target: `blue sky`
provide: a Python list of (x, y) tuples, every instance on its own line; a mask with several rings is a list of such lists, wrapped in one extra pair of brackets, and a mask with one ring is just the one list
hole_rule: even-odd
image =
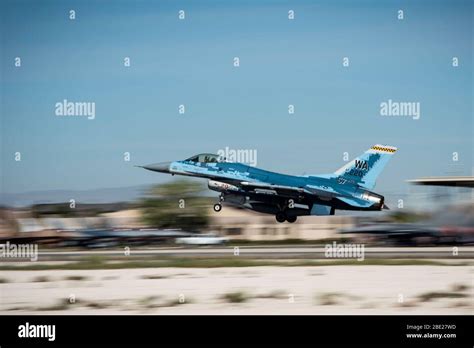
[[(352, 158), (378, 143), (397, 146), (399, 150), (385, 170), (376, 188), (380, 192), (407, 192), (405, 180), (428, 175), (471, 174), (473, 165), (473, 138), (472, 1), (191, 1), (1, 1), (1, 98), (2, 178), (3, 192), (14, 193), (39, 190), (121, 187), (164, 181), (170, 177), (140, 170), (132, 165), (187, 158), (200, 152), (214, 152), (225, 147), (258, 150), (258, 167), (293, 174), (332, 172), (343, 165), (343, 153), (347, 151)], [(96, 102), (96, 119), (55, 117), (55, 104), (63, 100)], [(388, 100), (421, 102), (420, 120), (403, 117), (381, 117), (379, 111), (380, 103)], [(131, 68), (123, 67), (123, 57), (131, 57)], [(22, 57), (22, 67), (14, 67), (14, 57)], [(350, 57), (350, 67), (342, 67), (342, 57)], [(182, 9), (186, 11), (186, 20), (179, 20), (177, 12)], [(453, 68), (451, 64), (453, 55), (459, 58), (459, 67)], [(405, 20), (397, 20), (398, 9), (404, 9)], [(295, 104), (295, 115), (288, 115), (288, 104)], [(123, 161), (123, 152), (131, 152), (131, 162)], [(180, 103), (186, 106), (185, 115), (177, 114)], [(232, 59), (240, 57), (241, 66), (235, 69)], [(13, 161), (17, 150), (22, 154), (22, 162)], [(459, 152), (459, 162), (452, 162), (452, 152)], [(71, 8), (77, 12), (73, 22), (68, 18)], [(295, 21), (287, 18), (290, 9), (295, 11)]]

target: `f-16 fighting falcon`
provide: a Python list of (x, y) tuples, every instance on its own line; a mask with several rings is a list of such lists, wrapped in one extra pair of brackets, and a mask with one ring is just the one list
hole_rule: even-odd
[(353, 210), (376, 211), (388, 209), (385, 205), (383, 196), (371, 191), (375, 186), (377, 178), (393, 154), (397, 151), (396, 147), (381, 145), (375, 145), (367, 151), (331, 174), (295, 176), (272, 172), (253, 167), (240, 163), (229, 162), (221, 156), (212, 154), (200, 154), (184, 160), (151, 164), (142, 167), (148, 170), (164, 173), (205, 178), (209, 179), (208, 185), (209, 189), (220, 192), (219, 203), (214, 204), (214, 211), (219, 212), (222, 208), (222, 203), (237, 205), (262, 213), (274, 214), (278, 222), (295, 222), (298, 216), (307, 215), (334, 215), (336, 210)]

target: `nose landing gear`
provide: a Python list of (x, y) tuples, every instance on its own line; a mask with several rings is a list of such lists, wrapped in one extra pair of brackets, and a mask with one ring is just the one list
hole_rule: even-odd
[(224, 195), (222, 194), (220, 194), (219, 199), (219, 203), (214, 204), (213, 209), (216, 212), (220, 212), (222, 209), (222, 203), (224, 200)]

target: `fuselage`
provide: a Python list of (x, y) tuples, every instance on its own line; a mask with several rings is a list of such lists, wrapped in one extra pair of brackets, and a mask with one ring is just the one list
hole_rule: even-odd
[(298, 176), (278, 173), (258, 168), (241, 163), (229, 162), (219, 155), (203, 153), (184, 160), (154, 164), (142, 167), (149, 170), (176, 175), (180, 175), (205, 178), (209, 179), (208, 186), (211, 190), (220, 192), (219, 203), (214, 204), (214, 210), (218, 213), (222, 208), (222, 202), (234, 204), (260, 212), (274, 214), (278, 222), (295, 222), (298, 215), (334, 215), (336, 209), (345, 210), (381, 210), (385, 208), (384, 197), (371, 191), (375, 186), (376, 179), (388, 161), (397, 149), (391, 146), (377, 144), (336, 171), (331, 174)]
[[(233, 184), (243, 182), (249, 182), (292, 187), (304, 189), (310, 192), (319, 189), (329, 189), (344, 197), (353, 197), (363, 199), (368, 192), (374, 194), (371, 192), (363, 189), (348, 181), (343, 183), (339, 182), (337, 177), (329, 175), (321, 175), (299, 176), (278, 173), (250, 166), (242, 163), (226, 162), (214, 162), (210, 163), (194, 162), (185, 160), (159, 164), (164, 170), (154, 170), (175, 175), (180, 175), (205, 178), (225, 183)], [(380, 204), (361, 207), (350, 205), (343, 201), (337, 199), (321, 197), (316, 195), (309, 197), (306, 195), (296, 200), (296, 203), (310, 205), (315, 203), (319, 204), (328, 205), (338, 209), (351, 210), (380, 210)], [(246, 195), (252, 198), (256, 198), (254, 194), (243, 191), (241, 192), (231, 192), (235, 195)], [(259, 196), (258, 199), (264, 202), (275, 199), (272, 197)], [(384, 198), (380, 195), (382, 204)]]

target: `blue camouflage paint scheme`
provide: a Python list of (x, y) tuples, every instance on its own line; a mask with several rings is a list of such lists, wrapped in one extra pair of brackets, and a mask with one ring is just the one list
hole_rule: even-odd
[[(210, 179), (209, 188), (221, 192), (225, 201), (226, 198), (245, 197), (239, 202), (242, 206), (258, 211), (270, 213), (285, 211), (289, 214), (300, 215), (325, 215), (334, 214), (334, 209), (349, 210), (380, 210), (384, 208), (384, 197), (371, 191), (375, 186), (376, 180), (385, 166), (397, 149), (393, 146), (376, 145), (332, 174), (296, 176), (277, 173), (268, 171), (240, 163), (227, 162), (217, 155), (209, 154), (196, 155), (186, 160), (154, 164), (142, 167), (149, 170), (177, 175), (200, 177)], [(290, 199), (294, 204), (304, 206), (291, 209), (287, 206)]]

